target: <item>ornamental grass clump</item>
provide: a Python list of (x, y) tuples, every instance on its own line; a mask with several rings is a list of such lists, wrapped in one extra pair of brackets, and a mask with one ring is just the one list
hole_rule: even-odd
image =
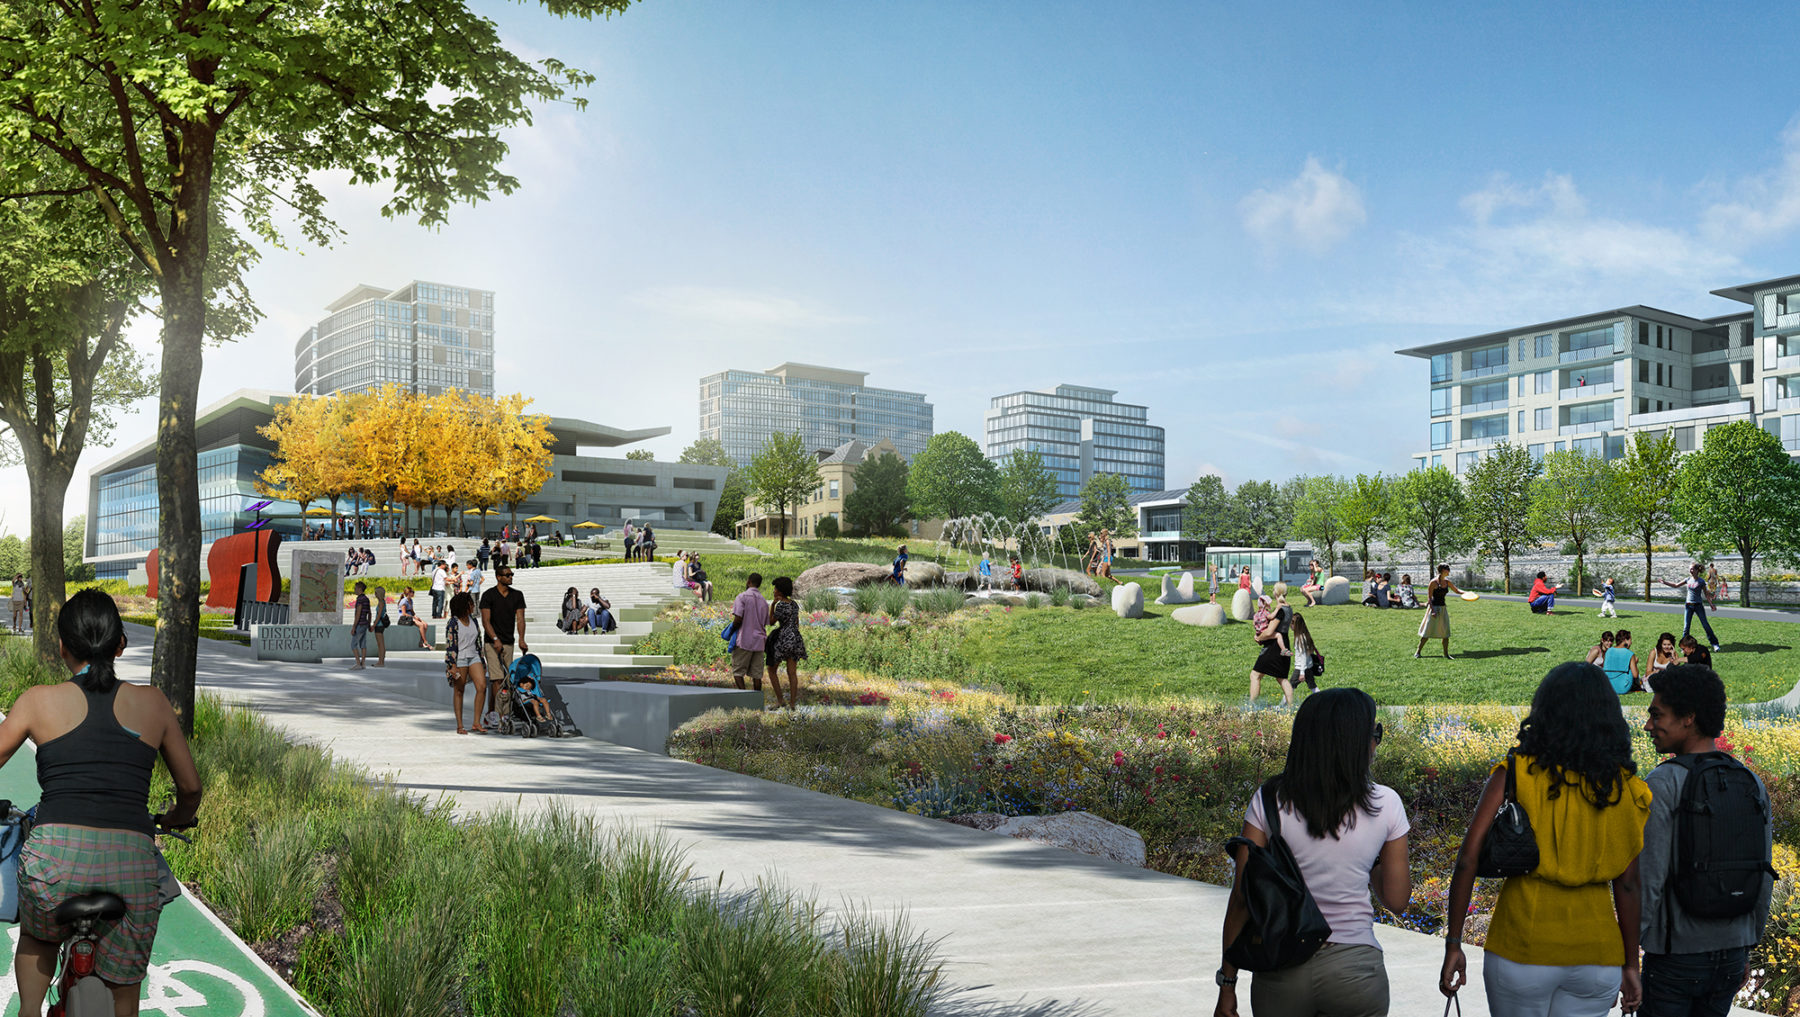
[(1058, 584), (1051, 589), (1049, 596), (1051, 605), (1057, 607), (1067, 606), (1073, 593), (1066, 584)]
[(802, 605), (807, 612), (827, 612), (837, 610), (840, 605), (840, 597), (833, 589), (824, 588), (812, 590), (806, 593), (801, 600)]
[(913, 593), (912, 602), (914, 610), (923, 616), (946, 616), (962, 608), (965, 602), (965, 596), (961, 590), (947, 588), (938, 588)]
[(871, 585), (856, 587), (850, 598), (851, 605), (855, 611), (864, 614), (874, 614), (880, 612), (884, 603), (884, 587)]
[(912, 593), (906, 586), (882, 584), (872, 588), (878, 592), (877, 604), (880, 612), (896, 619), (902, 616), (912, 601)]

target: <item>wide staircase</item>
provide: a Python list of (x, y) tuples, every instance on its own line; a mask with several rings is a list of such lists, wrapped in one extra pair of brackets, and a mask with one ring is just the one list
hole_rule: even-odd
[[(526, 642), (541, 661), (547, 675), (562, 678), (608, 677), (660, 669), (674, 663), (670, 656), (637, 654), (632, 649), (652, 628), (654, 620), (664, 607), (681, 600), (693, 601), (693, 594), (673, 590), (670, 567), (666, 564), (620, 563), (516, 569), (513, 586), (525, 596), (527, 624)], [(585, 604), (589, 590), (597, 587), (611, 603), (619, 624), (617, 631), (607, 634), (565, 634), (556, 627), (564, 594), (571, 585), (578, 590)], [(388, 653), (389, 661), (442, 666), (443, 650)], [(429, 612), (429, 598), (419, 598), (420, 609)]]

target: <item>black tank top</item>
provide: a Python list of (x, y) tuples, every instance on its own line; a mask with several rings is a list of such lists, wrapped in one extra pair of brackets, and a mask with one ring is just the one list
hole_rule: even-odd
[(1431, 606), (1440, 607), (1445, 606), (1448, 587), (1434, 584), (1430, 590), (1429, 597)]
[(102, 695), (83, 689), (87, 706), (86, 718), (74, 729), (37, 747), (37, 775), (42, 794), (36, 820), (38, 824), (65, 824), (134, 831), (154, 835), (154, 825), (148, 810), (148, 793), (157, 751), (119, 723), (113, 713), (118, 685)]

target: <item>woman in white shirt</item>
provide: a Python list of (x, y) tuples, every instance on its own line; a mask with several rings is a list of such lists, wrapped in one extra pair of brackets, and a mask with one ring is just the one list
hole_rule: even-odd
[[(1374, 700), (1358, 688), (1334, 688), (1309, 695), (1295, 715), (1284, 772), (1267, 783), (1280, 809), (1281, 838), (1289, 846), (1307, 886), (1332, 932), (1324, 946), (1307, 961), (1291, 968), (1255, 973), (1250, 990), (1253, 1014), (1288, 1015), (1330, 1013), (1338, 1017), (1383, 1017), (1389, 1010), (1389, 984), (1379, 944), (1374, 936), (1371, 888), (1390, 911), (1403, 912), (1409, 904), (1408, 820), (1397, 792), (1370, 779), (1370, 767), (1382, 734)], [(1223, 943), (1232, 944), (1243, 930), (1248, 917), (1241, 877), (1249, 849), (1241, 846), (1236, 853), (1237, 873), (1224, 922)], [(1215, 976), (1220, 989), (1214, 1017), (1238, 1017), (1237, 968), (1224, 962)], [(1251, 798), (1242, 837), (1260, 846), (1269, 843), (1262, 792)]]

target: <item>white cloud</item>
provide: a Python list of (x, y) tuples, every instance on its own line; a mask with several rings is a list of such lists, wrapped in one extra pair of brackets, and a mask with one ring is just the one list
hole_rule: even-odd
[(1359, 187), (1341, 174), (1324, 168), (1315, 157), (1309, 156), (1299, 176), (1278, 188), (1256, 190), (1242, 199), (1239, 206), (1244, 229), (1271, 251), (1285, 247), (1295, 247), (1315, 255), (1322, 254), (1345, 239), (1368, 219)]
[(1729, 190), (1737, 198), (1717, 202), (1706, 209), (1701, 220), (1701, 234), (1717, 245), (1740, 248), (1776, 238), (1800, 228), (1800, 117), (1789, 122), (1781, 136), (1782, 151), (1779, 165), (1761, 174), (1751, 176), (1732, 185)]
[(866, 319), (838, 313), (821, 305), (787, 296), (732, 289), (680, 285), (657, 287), (632, 297), (633, 303), (664, 314), (701, 319), (725, 325), (784, 328), (817, 327), (860, 323)]

